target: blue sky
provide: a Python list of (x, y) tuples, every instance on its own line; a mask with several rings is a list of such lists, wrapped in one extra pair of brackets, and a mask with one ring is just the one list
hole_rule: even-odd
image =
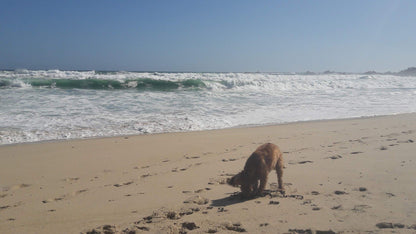
[(7, 69), (27, 68), (33, 69), (110, 70), (154, 71), (276, 71), (286, 72), (297, 71), (321, 71), (330, 70), (352, 72), (362, 72), (372, 70), (383, 71), (397, 71), (416, 65), (416, 0), (399, 1), (371, 0), (327, 1), (266, 1), (224, 0), (160, 1), (156, 0), (142, 1), (76, 1), (44, 1), (40, 0), (24, 1), (17, 0), (9, 1), (0, 0), (0, 68)]

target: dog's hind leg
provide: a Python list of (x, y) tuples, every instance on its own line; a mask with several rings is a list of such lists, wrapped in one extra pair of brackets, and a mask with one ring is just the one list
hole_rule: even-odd
[(258, 171), (259, 174), (260, 184), (259, 188), (257, 193), (260, 195), (262, 194), (266, 186), (268, 178), (269, 171), (267, 169), (265, 164), (260, 164), (262, 165)]
[(278, 182), (278, 186), (279, 190), (284, 190), (283, 183), (283, 178), (282, 180), (283, 174), (283, 158), (281, 155), (278, 159), (278, 160), (276, 164), (276, 170)]
[(259, 190), (259, 186), (258, 188), (259, 185), (258, 180), (255, 180), (252, 184), (252, 188), (253, 194), (258, 194)]
[(260, 178), (260, 185), (257, 193), (260, 195), (262, 194), (266, 186), (268, 178), (267, 177), (267, 173), (264, 173), (262, 176), (262, 178)]

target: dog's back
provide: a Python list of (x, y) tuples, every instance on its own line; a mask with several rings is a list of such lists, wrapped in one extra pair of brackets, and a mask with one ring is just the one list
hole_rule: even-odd
[(276, 165), (278, 161), (282, 156), (279, 147), (274, 144), (270, 143), (266, 143), (258, 147), (251, 155), (247, 160), (244, 169), (251, 178), (261, 179), (264, 175), (264, 174), (268, 175), (272, 169), (276, 169)]
[[(263, 192), (267, 182), (267, 177), (271, 170), (275, 169), (277, 174), (278, 179), (279, 189), (283, 190), (283, 183), (282, 179), (283, 173), (283, 158), (279, 148), (275, 145), (271, 143), (267, 143), (258, 147), (251, 155), (247, 160), (243, 171), (232, 177), (228, 182), (231, 186), (236, 186), (240, 185), (243, 196), (248, 197), (252, 195), (259, 194)], [(258, 188), (258, 182), (260, 179), (260, 185)]]

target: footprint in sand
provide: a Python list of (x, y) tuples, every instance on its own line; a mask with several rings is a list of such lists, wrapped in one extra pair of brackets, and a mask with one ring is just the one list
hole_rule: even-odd
[(341, 159), (343, 157), (340, 155), (335, 155), (333, 156), (327, 157), (327, 159), (333, 159), (333, 160), (337, 159)]
[(330, 209), (335, 210), (340, 210), (342, 207), (342, 205), (336, 205), (338, 206), (334, 206)]
[(141, 178), (145, 178), (151, 176), (151, 174), (147, 173), (148, 174), (144, 174), (139, 177)]
[(48, 203), (55, 201), (59, 201), (65, 199), (63, 197), (60, 197), (56, 198), (52, 198), (44, 200), (41, 202), (45, 204)]
[(333, 192), (335, 193), (333, 194), (340, 195), (348, 194), (344, 191), (337, 190)]
[(312, 200), (311, 199), (307, 199), (301, 204), (303, 205), (307, 205), (312, 204)]
[(379, 149), (383, 151), (389, 149), (385, 146), (381, 146)]
[(11, 207), (8, 205), (4, 206), (2, 206), (1, 205), (0, 210), (6, 209)]
[(281, 203), (278, 201), (270, 201), (269, 204), (272, 205), (277, 205)]
[(116, 227), (113, 225), (104, 225), (99, 227), (86, 232), (87, 234), (104, 233), (116, 233)]
[[(115, 184), (112, 186), (118, 187), (125, 186), (135, 183), (132, 181), (128, 181), (130, 182), (127, 182), (119, 184)], [(146, 175), (149, 176), (151, 175)]]
[(181, 224), (183, 226), (181, 227), (188, 230), (192, 230), (200, 228), (193, 222), (185, 222)]
[(239, 232), (246, 232), (248, 231), (244, 228), (243, 228), (241, 223), (239, 222), (235, 223), (227, 222), (225, 224), (224, 222), (221, 226), (225, 229), (232, 231)]
[(289, 231), (288, 229), (289, 233), (302, 234), (311, 234), (313, 233), (311, 229), (289, 229)]
[(300, 164), (313, 163), (313, 161), (312, 161), (307, 160), (303, 161), (294, 162), (292, 161), (288, 163), (292, 165), (295, 164)]
[(199, 156), (191, 156), (193, 157), (186, 156), (186, 159), (197, 159), (201, 157)]
[(80, 194), (88, 191), (88, 189), (81, 189), (83, 190), (79, 190), (77, 191), (72, 193), (72, 195), (75, 195), (73, 196), (78, 195)]
[(367, 191), (367, 188), (363, 187), (359, 187), (358, 191), (363, 192)]
[(5, 209), (18, 207), (19, 206), (24, 204), (22, 203), (24, 202), (20, 201), (18, 202), (13, 205), (11, 205), (1, 206), (0, 209), (1, 210)]
[(194, 165), (190, 164), (192, 165), (189, 165), (186, 167), (178, 169), (177, 167), (171, 170), (173, 172), (185, 171), (192, 167)]
[(407, 229), (416, 230), (416, 224), (408, 225), (407, 226), (403, 224), (399, 223), (383, 222), (379, 223), (377, 223), (376, 226), (381, 229), (397, 229), (401, 229), (405, 228)]
[[(142, 231), (150, 231), (150, 228), (149, 227), (141, 226), (137, 226), (137, 230), (138, 229)], [(127, 233), (129, 232), (124, 232)]]

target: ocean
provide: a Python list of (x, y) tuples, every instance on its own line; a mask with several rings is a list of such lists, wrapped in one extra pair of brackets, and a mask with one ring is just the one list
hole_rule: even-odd
[(16, 70), (14, 71), (0, 71), (0, 145), (51, 140), (72, 139), (172, 132), (181, 132), (227, 128), (251, 125), (265, 125), (314, 120), (335, 119), (416, 112), (416, 77), (388, 75), (338, 74), (313, 74), (257, 73), (213, 73), (125, 72), (38, 70)]

